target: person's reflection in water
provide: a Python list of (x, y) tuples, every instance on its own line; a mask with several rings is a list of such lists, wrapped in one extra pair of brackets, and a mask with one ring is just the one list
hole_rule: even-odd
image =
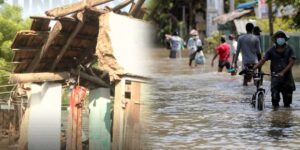
[(268, 136), (272, 137), (278, 140), (279, 139), (282, 137), (287, 137), (288, 135), (288, 134), (285, 129), (292, 127), (293, 118), (292, 111), (288, 110), (281, 110), (277, 111), (274, 111), (270, 113), (270, 128), (272, 128), (268, 131), (267, 132)]

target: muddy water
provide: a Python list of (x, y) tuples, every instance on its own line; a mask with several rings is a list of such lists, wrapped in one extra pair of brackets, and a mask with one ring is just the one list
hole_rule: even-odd
[[(282, 102), (279, 110), (274, 111), (271, 106), (269, 87), (270, 83), (266, 80), (263, 85), (267, 90), (266, 105), (266, 109), (262, 112), (254, 110), (249, 103), (252, 94), (255, 90), (255, 86), (242, 87), (241, 77), (237, 76), (233, 77), (226, 73), (218, 73), (214, 71), (218, 68), (212, 68), (208, 65), (200, 66), (193, 68), (188, 68), (186, 55), (181, 59), (171, 60), (167, 58), (168, 54), (166, 50), (156, 50), (153, 56), (154, 60), (152, 65), (154, 81), (152, 92), (150, 96), (150, 100), (143, 105), (148, 108), (144, 113), (145, 128), (143, 136), (145, 139), (144, 148), (149, 149), (249, 149), (300, 149), (300, 94), (299, 90), (295, 91), (292, 107), (287, 109), (282, 107)], [(297, 83), (297, 88), (300, 89), (300, 83)]]

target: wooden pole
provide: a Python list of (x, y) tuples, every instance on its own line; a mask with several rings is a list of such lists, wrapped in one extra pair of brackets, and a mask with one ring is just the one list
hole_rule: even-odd
[(135, 4), (133, 8), (131, 12), (130, 10), (130, 14), (134, 17), (136, 17), (139, 13), (141, 9), (143, 4), (145, 1), (146, 0), (138, 0), (136, 4), (136, 6)]
[(126, 104), (123, 104), (124, 100), (125, 84), (125, 80), (123, 79), (120, 80), (122, 81), (117, 82), (115, 88), (114, 106), (113, 111), (113, 133), (112, 150), (122, 150), (123, 146), (123, 139), (124, 133), (123, 135), (124, 125), (124, 121), (123, 119), (124, 115), (124, 111), (122, 107), (122, 106)]
[(77, 12), (86, 8), (87, 7), (92, 7), (106, 3), (113, 1), (114, 0), (92, 0), (87, 2), (83, 1), (67, 5), (60, 7), (55, 8), (47, 11), (45, 12), (47, 16), (58, 17), (66, 16), (67, 15), (72, 13)]
[(235, 7), (234, 8), (235, 2), (235, 0), (230, 0), (230, 12), (234, 11)]
[(54, 27), (52, 31), (50, 33), (48, 38), (47, 39), (47, 40), (40, 51), (36, 54), (33, 60), (28, 67), (26, 71), (29, 72), (33, 72), (36, 68), (40, 62), (45, 53), (46, 53), (56, 37), (58, 36), (62, 28), (62, 26), (60, 22), (57, 22)]
[(110, 87), (110, 85), (109, 85), (99, 78), (97, 78), (87, 74), (88, 73), (80, 72), (78, 73), (77, 71), (73, 70), (71, 70), (71, 74), (80, 75), (80, 77), (93, 83), (103, 87)]
[(111, 107), (110, 92), (110, 88), (98, 88), (91, 91), (90, 92), (90, 100), (89, 107), (90, 111), (89, 122), (89, 150), (110, 150), (111, 148)]
[(13, 84), (18, 83), (23, 83), (38, 82), (53, 81), (57, 81), (64, 80), (70, 78), (70, 73), (66, 72), (60, 72), (56, 73), (30, 73), (12, 74), (10, 77), (10, 78), (9, 82)]
[(270, 37), (271, 40), (274, 32), (273, 25), (273, 19), (272, 4), (272, 0), (268, 0), (268, 9), (269, 23)]
[(84, 24), (84, 17), (83, 13), (78, 13), (77, 16), (77, 18), (79, 21), (77, 24), (75, 29), (68, 38), (66, 43), (65, 43), (63, 47), (57, 56), (55, 60), (52, 65), (50, 70), (53, 72), (65, 53), (70, 46), (73, 40), (82, 28)]
[(69, 150), (82, 150), (82, 107), (84, 100), (85, 95), (86, 97), (86, 89), (83, 87), (77, 86), (72, 90), (70, 100), (70, 110), (68, 120), (68, 125), (69, 123), (67, 134), (67, 142), (66, 149)]
[(124, 148), (127, 149), (141, 149), (140, 132), (140, 89), (141, 89), (140, 85), (141, 83), (134, 81), (132, 81), (130, 87), (130, 96), (131, 94), (130, 100), (129, 100), (125, 110), (125, 133), (125, 137)]
[(28, 136), (28, 126), (29, 114), (30, 102), (30, 98), (29, 101), (27, 108), (26, 108), (23, 116), (22, 117), (21, 125), (20, 130), (20, 137), (18, 143), (19, 143), (18, 146), (18, 150), (27, 150)]
[(132, 0), (127, 0), (125, 1), (124, 1), (118, 5), (113, 8), (112, 7), (112, 11), (116, 12), (121, 10), (121, 9), (125, 7), (134, 1)]
[(129, 13), (132, 12), (133, 8), (135, 7), (136, 3), (133, 1), (129, 11)]

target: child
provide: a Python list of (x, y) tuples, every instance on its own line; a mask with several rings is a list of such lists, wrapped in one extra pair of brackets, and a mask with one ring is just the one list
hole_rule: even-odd
[(272, 77), (271, 80), (272, 104), (274, 108), (280, 107), (279, 106), (280, 97), (280, 93), (282, 94), (283, 98), (284, 107), (290, 107), (290, 104), (292, 104), (292, 99), (293, 91), (296, 89), (295, 86), (294, 80), (292, 74), (292, 67), (296, 59), (293, 48), (289, 45), (286, 43), (289, 38), (288, 37), (285, 33), (284, 31), (280, 30), (274, 34), (273, 39), (275, 44), (266, 53), (263, 59), (255, 66), (254, 65), (254, 69), (256, 69), (260, 67), (268, 60), (272, 61), (271, 62), (270, 68), (272, 73), (274, 74), (274, 73), (278, 75), (278, 77)]

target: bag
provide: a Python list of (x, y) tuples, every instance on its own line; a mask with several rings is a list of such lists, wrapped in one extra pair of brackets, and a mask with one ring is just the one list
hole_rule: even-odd
[(201, 51), (197, 53), (195, 57), (195, 60), (196, 64), (204, 64), (205, 63), (205, 59), (204, 55), (202, 51)]

